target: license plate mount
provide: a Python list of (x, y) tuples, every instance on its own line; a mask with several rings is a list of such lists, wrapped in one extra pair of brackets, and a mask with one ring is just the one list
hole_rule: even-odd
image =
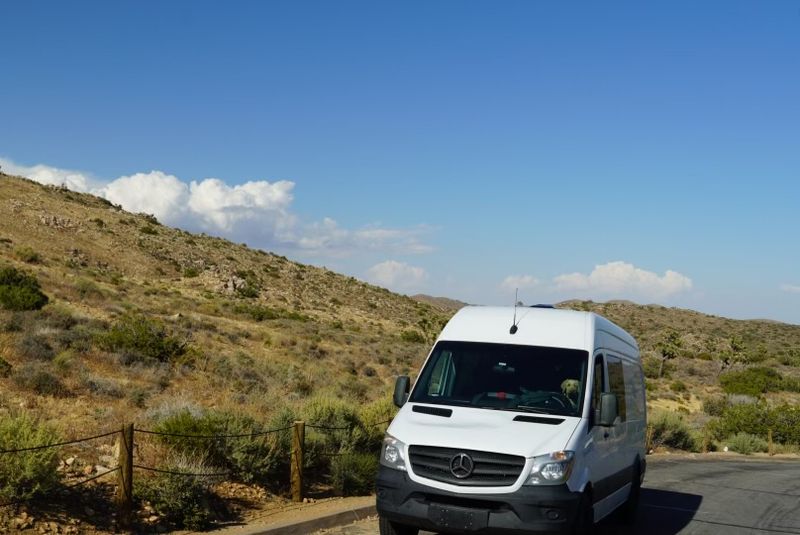
[(473, 531), (482, 529), (487, 527), (488, 523), (488, 510), (475, 509), (452, 506), (445, 506), (433, 504), (429, 506), (428, 513), (429, 520), (440, 527), (468, 531)]

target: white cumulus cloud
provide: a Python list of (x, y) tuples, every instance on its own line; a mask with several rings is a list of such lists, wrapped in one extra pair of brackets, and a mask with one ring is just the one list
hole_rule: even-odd
[(292, 211), (294, 182), (286, 180), (271, 181), (259, 180), (232, 186), (217, 178), (207, 178), (197, 181), (186, 182), (175, 176), (157, 170), (120, 177), (105, 183), (91, 179), (87, 174), (43, 165), (21, 166), (8, 159), (0, 159), (3, 171), (27, 177), (44, 184), (63, 185), (75, 191), (88, 192), (101, 196), (131, 212), (152, 214), (161, 222), (193, 231), (202, 231), (265, 248), (293, 249), (310, 255), (329, 256), (344, 256), (364, 251), (377, 251), (396, 254), (415, 254), (429, 252), (432, 248), (423, 242), (430, 229), (424, 226), (396, 229), (370, 225), (355, 229), (341, 228), (335, 220), (324, 216), (320, 221), (303, 222)]
[(501, 288), (512, 291), (518, 289), (529, 289), (537, 286), (540, 284), (540, 280), (531, 275), (509, 275), (501, 282)]
[(186, 211), (189, 198), (189, 187), (175, 176), (166, 174), (160, 171), (152, 171), (148, 173), (139, 173), (129, 176), (123, 176), (94, 191), (94, 193), (105, 198), (131, 212), (152, 214), (161, 221), (168, 224), (176, 224), (181, 222), (182, 214)]
[(406, 263), (392, 260), (388, 260), (373, 266), (367, 271), (368, 280), (378, 285), (399, 291), (409, 291), (418, 290), (428, 277), (427, 272), (422, 268), (413, 266)]
[(616, 261), (596, 266), (590, 274), (576, 273), (570, 273), (557, 276), (554, 280), (557, 290), (573, 292), (583, 295), (599, 295), (617, 297), (629, 297), (662, 298), (692, 289), (692, 282), (690, 278), (678, 272), (667, 270), (661, 277), (656, 273), (644, 270), (624, 261)]
[(43, 184), (59, 186), (64, 186), (74, 191), (85, 192), (89, 191), (91, 180), (87, 174), (78, 171), (61, 169), (41, 164), (30, 166), (19, 165), (8, 159), (0, 158), (0, 166), (6, 174), (22, 176)]
[(791, 293), (795, 293), (800, 294), (800, 285), (784, 284), (781, 286), (781, 290), (785, 292)]

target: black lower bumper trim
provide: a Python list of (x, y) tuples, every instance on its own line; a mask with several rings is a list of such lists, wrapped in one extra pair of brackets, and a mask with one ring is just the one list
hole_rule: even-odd
[(565, 485), (535, 487), (526, 485), (516, 492), (505, 494), (467, 494), (444, 491), (413, 482), (405, 472), (381, 467), (377, 481), (377, 509), (379, 514), (394, 522), (438, 533), (457, 534), (487, 534), (521, 535), (532, 533), (562, 533), (570, 530), (576, 515), (581, 494), (570, 491)]

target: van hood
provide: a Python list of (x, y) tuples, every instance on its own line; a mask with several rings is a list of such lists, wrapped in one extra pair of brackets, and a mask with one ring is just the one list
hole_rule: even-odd
[[(386, 432), (407, 445), (422, 445), (501, 453), (522, 456), (527, 458), (564, 449), (580, 421), (579, 417), (558, 416), (466, 407), (417, 404), (406, 403)], [(437, 412), (453, 410), (449, 417), (416, 411), (430, 406)], [(412, 410), (416, 404), (417, 410)]]

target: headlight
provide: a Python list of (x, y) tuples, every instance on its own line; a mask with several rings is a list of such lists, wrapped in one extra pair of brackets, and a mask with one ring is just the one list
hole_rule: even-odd
[(406, 471), (404, 456), (405, 444), (390, 435), (386, 435), (383, 441), (380, 458), (380, 464), (389, 468)]
[(551, 485), (560, 484), (566, 482), (570, 475), (574, 464), (574, 452), (570, 451), (559, 451), (544, 455), (535, 457), (530, 474), (525, 484), (528, 485)]

